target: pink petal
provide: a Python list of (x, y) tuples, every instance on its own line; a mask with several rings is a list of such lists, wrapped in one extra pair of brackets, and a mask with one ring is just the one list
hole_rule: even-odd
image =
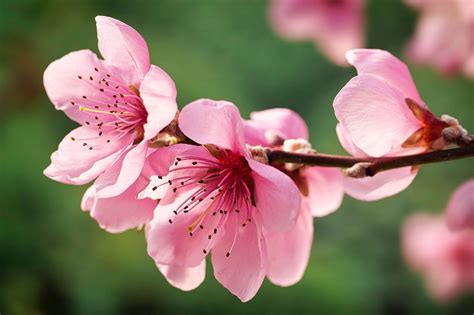
[(403, 168), (385, 171), (377, 174), (373, 177), (369, 177), (357, 179), (348, 177), (344, 178), (344, 187), (347, 194), (356, 199), (366, 201), (373, 201), (392, 196), (402, 191), (408, 187), (414, 179), (417, 173), (418, 172), (412, 172), (411, 167)]
[[(266, 137), (270, 133), (276, 134), (283, 139), (295, 139), (299, 138), (308, 139), (308, 130), (306, 124), (300, 115), (290, 109), (282, 108), (274, 108), (262, 111), (252, 112), (250, 115), (251, 120), (245, 121), (244, 127), (246, 142), (251, 145), (271, 145)], [(257, 136), (251, 136), (252, 132), (256, 132)]]
[(206, 99), (200, 99), (185, 106), (182, 110), (179, 117), (179, 125), (184, 134), (199, 144), (213, 144), (236, 152), (241, 152), (245, 150), (242, 121), (239, 110), (234, 104), (224, 101), (217, 101)]
[(170, 167), (174, 161), (177, 155), (183, 154), (185, 151), (189, 151), (189, 154), (197, 154), (199, 155), (204, 154), (207, 156), (208, 154), (204, 148), (198, 147), (194, 145), (182, 144), (175, 144), (155, 150), (147, 156), (147, 163), (146, 163), (143, 171), (147, 176), (158, 175), (166, 175), (168, 172)]
[(309, 0), (273, 0), (270, 9), (270, 22), (277, 33), (282, 37), (293, 40), (302, 40), (311, 38), (314, 32), (315, 20), (317, 17), (317, 13), (314, 9), (315, 5), (315, 1)]
[(446, 219), (448, 226), (451, 230), (461, 230), (467, 228), (474, 229), (474, 179), (471, 179), (463, 184), (455, 190), (450, 199), (448, 205), (446, 209)]
[(119, 233), (129, 229), (138, 228), (142, 226), (151, 220), (153, 216), (153, 212), (157, 204), (157, 201), (149, 199), (138, 200), (137, 195), (146, 185), (148, 181), (145, 177), (141, 177), (122, 193), (115, 197), (107, 198), (100, 198), (96, 196), (90, 211), (91, 217), (95, 219), (102, 228), (111, 233)]
[(98, 176), (113, 163), (122, 150), (128, 146), (133, 140), (133, 135), (126, 135), (115, 139), (108, 144), (105, 139), (111, 139), (107, 133), (100, 137), (96, 129), (83, 126), (75, 129), (66, 136), (60, 143), (57, 151), (52, 154), (51, 159), (52, 164), (45, 169), (44, 174), (52, 179), (63, 183), (80, 185), (89, 182)]
[(360, 75), (350, 80), (346, 85), (338, 94), (335, 99), (333, 104), (336, 116), (345, 131), (347, 131), (347, 137), (361, 150), (367, 154), (376, 157), (382, 156), (396, 149), (400, 148), (404, 141), (421, 126), (410, 111), (407, 108), (404, 97), (399, 90), (392, 87), (376, 76), (370, 75)]
[[(172, 212), (177, 209), (179, 205), (192, 195), (193, 191), (184, 192), (176, 195), (169, 189), (167, 193), (161, 200), (155, 211), (154, 217), (150, 224), (150, 228), (147, 234), (148, 253), (154, 260), (156, 264), (174, 265), (184, 267), (194, 267), (199, 265), (203, 261), (213, 244), (223, 233), (219, 230), (215, 236), (213, 230), (219, 221), (219, 216), (206, 215), (200, 222), (200, 216), (205, 209), (210, 205), (210, 200), (206, 199), (201, 203), (199, 208), (195, 208), (187, 213), (181, 212), (176, 215)], [(196, 227), (191, 237), (189, 227), (198, 222), (203, 228)], [(208, 238), (209, 234), (214, 236), (211, 241)]]
[(168, 74), (159, 67), (152, 65), (149, 72), (146, 75), (140, 87), (140, 95), (148, 114), (147, 118), (147, 122), (144, 126), (145, 132), (144, 139), (150, 139), (156, 135), (173, 120), (177, 112), (176, 95), (176, 89), (174, 81), (170, 78)]
[(129, 150), (123, 152), (120, 158), (113, 166), (108, 168), (96, 181), (95, 183), (97, 191), (97, 195), (101, 198), (108, 198), (116, 196), (122, 193), (133, 184), (140, 174), (143, 168), (148, 148), (148, 142), (143, 141)]
[(194, 267), (184, 267), (169, 265), (163, 265), (157, 264), (157, 266), (160, 271), (165, 277), (168, 282), (173, 286), (184, 291), (190, 291), (195, 289), (203, 282), (205, 278), (205, 274), (206, 266), (205, 260), (203, 260), (198, 266)]
[(249, 166), (253, 169), (252, 175), (255, 184), (256, 204), (256, 209), (261, 216), (263, 226), (270, 231), (274, 231), (278, 232), (288, 230), (295, 224), (301, 204), (301, 197), (298, 189), (290, 177), (273, 167), (255, 161), (251, 159), (247, 159)]
[(352, 155), (359, 157), (367, 157), (367, 154), (366, 154), (355, 145), (349, 138), (349, 133), (345, 130), (341, 124), (342, 123), (338, 123), (336, 126), (336, 133), (338, 137), (340, 143), (345, 150)]
[(403, 98), (410, 98), (414, 100), (420, 105), (425, 106), (419, 95), (416, 88), (409, 71), (406, 65), (387, 51), (375, 49), (355, 49), (347, 52), (346, 57), (349, 63), (353, 65), (357, 70), (359, 75), (368, 74), (376, 76), (390, 85), (394, 89), (398, 89), (401, 93)]
[(147, 44), (141, 35), (134, 29), (121, 21), (105, 16), (97, 16), (96, 21), (98, 37), (98, 44), (101, 55), (103, 56), (107, 63), (117, 68), (120, 72), (122, 78), (126, 81), (127, 85), (135, 85), (138, 87), (148, 71), (150, 67), (150, 62)]
[(351, 49), (363, 47), (365, 40), (365, 30), (363, 18), (364, 0), (348, 0), (336, 4), (326, 1), (320, 1), (321, 5), (319, 12), (318, 24), (315, 31), (314, 36), (317, 46), (335, 63), (339, 65), (348, 65), (344, 57), (346, 52)]
[(255, 219), (247, 224), (246, 227), (242, 227), (238, 222), (237, 216), (230, 216), (226, 224), (226, 230), (223, 238), (217, 243), (212, 252), (212, 261), (215, 278), (226, 288), (233, 294), (237, 296), (242, 302), (246, 302), (253, 298), (259, 289), (264, 279), (267, 267), (266, 256), (266, 251), (261, 233), (256, 226)]
[(303, 276), (309, 261), (311, 251), (313, 235), (313, 221), (311, 212), (307, 209), (303, 205), (295, 225), (290, 231), (277, 233), (264, 230), (264, 234), (268, 253), (268, 267), (267, 276), (272, 283), (282, 286), (289, 286), (298, 282)]
[(343, 176), (340, 169), (320, 167), (308, 167), (304, 169), (303, 174), (307, 182), (309, 193), (303, 202), (306, 203), (313, 216), (318, 217), (325, 216), (337, 210), (341, 205), (344, 194)]
[[(405, 258), (410, 265), (415, 269), (419, 271), (426, 270), (427, 267), (439, 257), (439, 253), (447, 243), (446, 233), (446, 229), (441, 219), (439, 219), (430, 214), (424, 213), (419, 213), (410, 216), (403, 225), (402, 232), (402, 247)], [(445, 236), (444, 241), (442, 236)]]
[[(103, 61), (98, 59), (96, 55), (89, 50), (79, 50), (81, 51), (72, 52), (53, 62), (48, 66), (44, 73), (43, 80), (45, 89), (48, 96), (56, 109), (64, 111), (69, 118), (81, 124), (85, 124), (91, 117), (90, 112), (82, 111), (79, 108), (84, 105), (89, 106), (91, 101), (96, 105), (96, 103), (108, 103), (113, 101), (107, 95), (100, 91), (98, 83), (104, 74), (114, 74), (113, 70)], [(83, 99), (84, 95), (88, 99)]]
[(185, 152), (192, 155), (201, 155), (205, 149), (201, 147), (197, 147), (192, 145), (182, 144), (176, 144), (170, 146), (161, 148), (156, 150), (147, 157), (146, 162), (142, 171), (143, 175), (150, 179), (148, 186), (141, 192), (138, 197), (139, 199), (148, 198), (155, 199), (155, 200), (163, 198), (169, 187), (160, 185), (164, 181), (158, 177), (160, 176), (166, 178), (170, 167), (175, 160), (176, 156)]
[(81, 209), (84, 211), (88, 212), (92, 209), (94, 202), (95, 198), (95, 194), (96, 194), (94, 185), (92, 185), (85, 192), (81, 201)]

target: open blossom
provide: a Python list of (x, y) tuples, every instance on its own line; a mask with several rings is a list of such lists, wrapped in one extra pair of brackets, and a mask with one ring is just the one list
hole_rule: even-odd
[(448, 226), (451, 230), (474, 229), (474, 179), (470, 179), (455, 190), (450, 199), (447, 206), (446, 211), (446, 219)]
[(283, 238), (279, 244), (269, 241), (267, 232), (283, 232), (291, 230), (297, 220), (301, 202), (298, 189), (288, 176), (271, 166), (253, 160), (244, 143), (242, 120), (238, 110), (232, 103), (202, 99), (187, 105), (180, 114), (179, 125), (185, 135), (202, 146), (180, 144), (160, 149), (149, 157), (157, 161), (150, 163), (158, 170), (140, 197), (145, 198), (160, 199), (147, 232), (148, 252), (165, 275), (174, 275), (173, 279), (167, 279), (175, 286), (186, 289), (197, 286), (204, 277), (204, 260), (211, 251), (215, 278), (243, 301), (248, 301), (256, 294), (265, 276), (270, 278), (286, 276), (288, 282), (292, 281), (293, 272), (286, 263), (292, 259), (286, 250), (294, 246), (307, 246), (293, 241), (308, 242), (312, 240), (296, 240)]
[(463, 292), (468, 291), (474, 292), (474, 230), (465, 230), (457, 232), (453, 232), (448, 229), (442, 217), (428, 214), (421, 213), (413, 215), (407, 219), (402, 230), (402, 249), (407, 263), (415, 270), (424, 276), (427, 289), (430, 295), (434, 298), (442, 302), (447, 302)]
[(82, 50), (70, 53), (50, 64), (44, 74), (44, 85), (49, 98), (58, 110), (62, 110), (68, 117), (81, 125), (66, 136), (51, 157), (51, 164), (44, 172), (46, 176), (63, 183), (72, 184), (83, 184), (97, 179), (91, 191), (98, 198), (111, 198), (123, 193), (136, 182), (143, 168), (146, 156), (150, 153), (149, 146), (150, 140), (173, 120), (177, 111), (175, 83), (161, 68), (150, 64), (147, 44), (137, 31), (122, 22), (109, 17), (96, 16), (99, 49), (105, 60), (98, 59), (91, 50)]
[(365, 40), (364, 19), (363, 14), (365, 0), (273, 0), (270, 9), (270, 17), (272, 25), (276, 32), (287, 39), (296, 40), (312, 40), (323, 52), (328, 57), (335, 63), (341, 65), (347, 65), (344, 56), (345, 52), (350, 49), (359, 48), (363, 47)]
[(429, 64), (441, 71), (448, 74), (458, 73), (462, 72), (471, 78), (474, 78), (474, 5), (471, 0), (406, 0), (405, 2), (420, 11), (421, 15), (417, 24), (416, 31), (408, 46), (407, 54), (414, 62), (424, 64)]
[[(357, 69), (358, 75), (351, 79), (335, 98), (333, 105), (338, 122), (336, 129), (338, 137), (343, 147), (354, 156), (369, 157), (396, 156), (419, 153), (424, 151), (442, 149), (446, 145), (442, 131), (450, 125), (434, 116), (428, 109), (418, 94), (408, 69), (404, 63), (386, 51), (371, 49), (359, 49), (349, 51), (346, 56), (347, 60)], [(417, 172), (417, 168), (405, 167), (379, 173), (372, 177), (358, 179), (350, 178), (345, 179), (345, 189), (348, 194), (355, 198), (363, 200), (374, 200), (393, 195), (405, 189), (413, 180)]]

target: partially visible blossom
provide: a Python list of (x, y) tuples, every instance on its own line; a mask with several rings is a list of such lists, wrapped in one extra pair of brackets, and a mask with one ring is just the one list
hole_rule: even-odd
[(364, 46), (365, 39), (364, 14), (364, 0), (273, 0), (270, 9), (270, 17), (271, 23), (276, 32), (285, 38), (292, 40), (312, 40), (322, 50), (325, 55), (335, 63), (339, 65), (347, 65), (344, 55), (347, 50), (356, 48), (360, 48)]
[(466, 182), (457, 188), (452, 195), (448, 203), (446, 210), (446, 220), (449, 228), (454, 231), (455, 230), (470, 229), (474, 230), (474, 179), (471, 179)]
[[(408, 69), (404, 63), (386, 51), (371, 49), (358, 49), (349, 51), (346, 55), (347, 60), (357, 69), (358, 75), (351, 79), (336, 97), (333, 104), (336, 116), (339, 122), (336, 128), (337, 134), (343, 147), (354, 156), (369, 157), (395, 156), (419, 153), (425, 151), (442, 149), (448, 144), (443, 137), (443, 129), (447, 128), (450, 124), (434, 116), (428, 109), (418, 94)], [(363, 200), (376, 200), (393, 195), (407, 188), (413, 180), (417, 172), (417, 167), (405, 167), (379, 173), (374, 176), (359, 179), (349, 178), (345, 179), (345, 189), (348, 194), (355, 198)]]
[(446, 226), (443, 217), (424, 213), (419, 213), (408, 218), (403, 227), (402, 232), (402, 247), (403, 253), (408, 264), (416, 271), (422, 274), (425, 279), (426, 287), (428, 292), (432, 297), (441, 302), (447, 302), (464, 292), (474, 292), (474, 230), (465, 230), (457, 232), (450, 231)]
[(146, 189), (140, 194), (141, 198), (161, 199), (147, 230), (148, 253), (166, 276), (170, 275), (170, 269), (178, 268), (178, 276), (168, 280), (177, 287), (187, 289), (197, 286), (204, 277), (204, 260), (211, 251), (215, 278), (243, 301), (248, 301), (256, 294), (266, 275), (271, 279), (274, 275), (282, 281), (292, 280), (294, 272), (288, 262), (295, 259), (286, 251), (294, 246), (304, 246), (312, 240), (290, 236), (281, 238), (278, 243), (268, 238), (267, 231), (275, 233), (289, 231), (299, 222), (298, 218), (301, 201), (298, 189), (289, 177), (275, 168), (253, 160), (245, 144), (242, 121), (238, 110), (231, 102), (204, 100), (196, 101), (184, 107), (179, 116), (179, 127), (186, 136), (202, 146), (180, 144), (160, 149), (151, 155), (150, 159), (158, 158), (152, 164), (157, 170)]
[(101, 198), (116, 197), (122, 193), (131, 194), (131, 185), (136, 182), (142, 170), (149, 148), (150, 140), (154, 137), (174, 119), (177, 109), (175, 83), (161, 68), (150, 64), (147, 44), (137, 31), (125, 24), (110, 17), (96, 16), (99, 49), (105, 60), (98, 59), (96, 55), (89, 50), (82, 50), (70, 53), (50, 64), (44, 74), (44, 85), (49, 98), (58, 110), (62, 110), (68, 117), (81, 125), (66, 136), (51, 157), (51, 165), (44, 171), (45, 175), (59, 182), (70, 184), (84, 184), (96, 179), (93, 194)]
[(422, 64), (428, 64), (447, 74), (463, 73), (469, 77), (474, 79), (474, 3), (470, 0), (405, 0), (405, 2), (420, 11), (420, 16), (415, 34), (408, 45), (407, 54), (414, 62)]
[[(276, 251), (278, 244), (288, 244), (285, 249), (288, 260), (284, 262), (287, 266), (278, 266), (279, 272), (275, 272), (269, 275), (269, 280), (275, 284), (284, 286), (294, 284), (302, 278), (309, 260), (313, 236), (313, 216), (319, 217), (327, 215), (337, 210), (341, 204), (344, 192), (341, 173), (338, 169), (318, 167), (313, 167), (291, 164), (281, 165), (280, 170), (290, 176), (298, 187), (302, 198), (301, 207), (297, 223), (290, 232), (273, 232), (264, 230), (268, 241), (274, 245), (269, 247), (270, 251), (270, 257), (278, 255), (280, 250)], [(246, 143), (253, 146), (261, 146), (281, 149), (292, 152), (307, 153), (312, 150), (310, 145), (307, 141), (308, 137), (308, 131), (305, 122), (297, 113), (285, 108), (276, 108), (257, 112), (250, 113), (251, 119), (244, 122), (244, 127)], [(284, 269), (286, 273), (281, 273)]]
[[(280, 149), (291, 152), (307, 153), (312, 150), (310, 145), (307, 140), (309, 139), (308, 130), (305, 122), (296, 112), (283, 108), (276, 108), (257, 112), (250, 113), (251, 120), (245, 121), (245, 129), (246, 142), (250, 145), (259, 145), (267, 147)], [(339, 169), (313, 166), (295, 165), (282, 165), (281, 170), (287, 174), (294, 180), (300, 191), (306, 208), (311, 212), (313, 216), (319, 217), (327, 215), (337, 210), (341, 204), (344, 192), (343, 185), (343, 176)]]

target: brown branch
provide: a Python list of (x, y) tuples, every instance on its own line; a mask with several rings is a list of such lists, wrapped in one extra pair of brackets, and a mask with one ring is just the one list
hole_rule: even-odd
[(348, 168), (360, 163), (364, 163), (365, 176), (373, 176), (378, 173), (384, 171), (409, 166), (414, 166), (426, 164), (444, 162), (454, 160), (470, 158), (474, 157), (474, 141), (464, 146), (457, 148), (423, 153), (403, 156), (385, 157), (375, 158), (371, 157), (365, 158), (360, 158), (348, 156), (331, 155), (318, 153), (312, 154), (304, 154), (287, 152), (279, 150), (274, 150), (268, 149), (267, 153), (270, 164), (295, 163), (314, 166), (331, 167)]

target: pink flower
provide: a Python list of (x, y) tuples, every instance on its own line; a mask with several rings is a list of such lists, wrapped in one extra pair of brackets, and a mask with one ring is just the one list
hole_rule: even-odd
[(364, 0), (273, 0), (270, 9), (270, 17), (272, 25), (276, 32), (285, 38), (292, 40), (312, 40), (323, 52), (323, 53), (335, 63), (341, 65), (347, 65), (344, 56), (346, 50), (363, 47), (365, 42), (363, 15)]
[(451, 230), (474, 229), (474, 179), (470, 179), (455, 190), (450, 199), (447, 206), (446, 211), (446, 219), (448, 226)]
[(471, 78), (474, 78), (474, 6), (471, 0), (406, 0), (406, 3), (412, 6), (421, 12), (416, 31), (408, 46), (407, 54), (415, 63), (428, 64), (432, 65), (442, 72), (449, 74), (462, 72)]
[[(418, 153), (426, 150), (443, 148), (445, 144), (442, 135), (442, 130), (449, 125), (445, 122), (440, 120), (431, 113), (419, 96), (408, 69), (402, 62), (386, 51), (371, 49), (350, 50), (346, 55), (347, 60), (357, 68), (358, 75), (350, 80), (336, 97), (333, 104), (336, 116), (339, 122), (336, 129), (341, 145), (352, 155), (364, 157), (370, 156), (374, 157), (404, 155)], [(374, 176), (360, 179), (346, 178), (345, 183), (345, 189), (348, 194), (355, 198), (363, 200), (374, 200), (393, 195), (407, 188), (416, 176), (417, 168), (406, 167), (398, 169), (382, 172)]]
[[(291, 246), (304, 246), (309, 240), (295, 240), (304, 244), (289, 244), (284, 238), (278, 245), (268, 239), (268, 233), (290, 231), (297, 221), (301, 202), (297, 187), (288, 176), (271, 166), (260, 163), (252, 159), (244, 143), (243, 126), (239, 111), (233, 104), (224, 101), (198, 100), (186, 106), (180, 114), (179, 125), (185, 136), (204, 146), (176, 145), (161, 149), (156, 154), (157, 158), (151, 163), (158, 171), (140, 197), (144, 198), (161, 199), (147, 232), (148, 252), (161, 270), (165, 264), (168, 268), (178, 268), (179, 276), (169, 281), (179, 288), (184, 281), (188, 289), (204, 278), (204, 260), (211, 251), (215, 278), (244, 302), (255, 296), (266, 274), (271, 280), (273, 275), (283, 277), (289, 273), (286, 262), (294, 259), (285, 251)], [(149, 159), (156, 158), (154, 153)]]
[[(337, 210), (342, 202), (344, 192), (343, 185), (343, 176), (339, 169), (323, 167), (293, 166), (288, 167), (282, 166), (281, 170), (293, 179), (299, 188), (305, 208), (311, 212), (314, 217), (321, 217), (327, 215)], [(294, 143), (307, 143), (308, 137), (308, 130), (305, 122), (298, 114), (291, 110), (283, 108), (276, 108), (257, 112), (250, 113), (251, 120), (245, 121), (245, 129), (246, 142), (251, 145), (260, 145), (266, 147), (271, 147), (285, 150), (289, 145), (283, 145), (285, 140), (295, 139)], [(290, 140), (285, 143), (289, 144)]]
[(423, 275), (425, 279), (427, 290), (432, 297), (442, 302), (446, 302), (465, 291), (474, 291), (474, 230), (466, 230), (454, 233), (448, 230), (442, 217), (422, 213), (411, 216), (405, 223), (402, 230), (402, 247), (405, 258), (408, 264), (415, 270)]
[(139, 177), (149, 150), (150, 140), (173, 120), (177, 111), (175, 83), (161, 68), (150, 64), (148, 50), (146, 43), (139, 33), (129, 26), (113, 18), (96, 16), (99, 49), (105, 60), (98, 59), (96, 55), (88, 49), (73, 52), (50, 64), (44, 74), (44, 83), (47, 94), (56, 108), (63, 111), (70, 118), (81, 125), (66, 136), (51, 157), (52, 163), (44, 172), (46, 176), (63, 183), (74, 184), (84, 184), (97, 178), (93, 193), (102, 198), (114, 197), (126, 191)]

